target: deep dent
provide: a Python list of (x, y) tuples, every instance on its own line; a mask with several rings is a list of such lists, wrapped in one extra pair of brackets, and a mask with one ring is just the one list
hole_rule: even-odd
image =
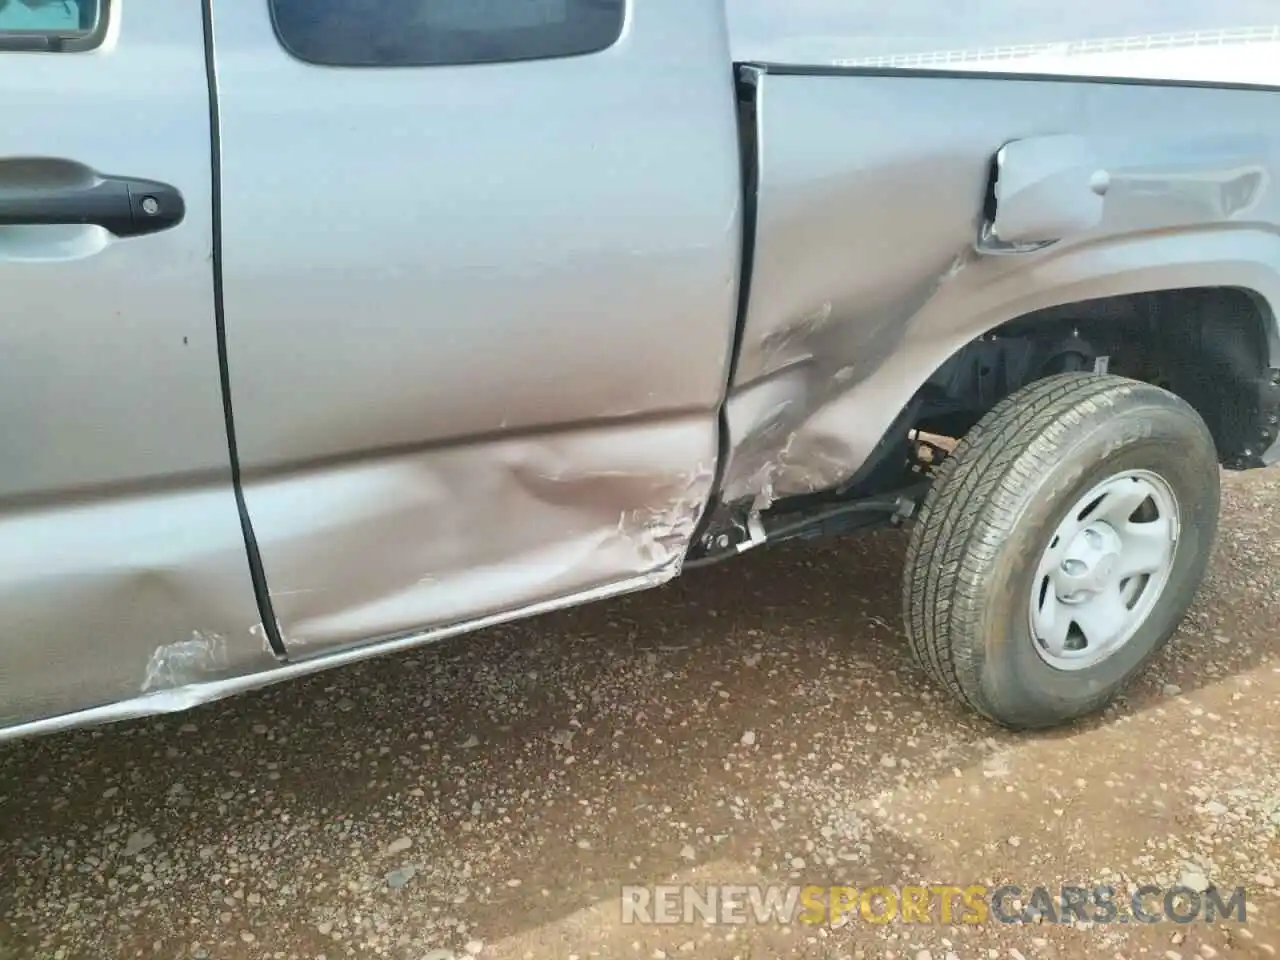
[(766, 509), (774, 500), (833, 488), (853, 473), (866, 455), (847, 429), (848, 422), (866, 412), (850, 409), (854, 388), (882, 369), (897, 353), (913, 316), (973, 258), (961, 253), (944, 264), (902, 303), (890, 305), (877, 315), (833, 317), (832, 303), (828, 300), (818, 310), (771, 332), (760, 352), (760, 379), (735, 390), (728, 402), (731, 444), (723, 491), (725, 502), (751, 500), (754, 510)]
[[(432, 562), (396, 572), (400, 589), (389, 594), (329, 591), (297, 585), (272, 592), (275, 608), (289, 618), (280, 625), (291, 656), (284, 662), (272, 658), (261, 624), (251, 624), (233, 638), (216, 631), (192, 630), (186, 638), (155, 648), (140, 666), (135, 694), (103, 706), (14, 725), (0, 731), (3, 740), (180, 711), (307, 674), (534, 615), (660, 585), (677, 576), (712, 489), (714, 433), (711, 417), (699, 420), (585, 431), (580, 436), (510, 440), (430, 455), (435, 494), (424, 501), (440, 509), (410, 509), (413, 472), (399, 459), (332, 471), (330, 496), (353, 492), (352, 483), (384, 496), (370, 496), (357, 532), (381, 515), (377, 531), (414, 539)], [(322, 525), (332, 518), (314, 510), (299, 512), (298, 551), (335, 533)], [(360, 633), (370, 618), (422, 618), (397, 634), (366, 641)], [(591, 471), (580, 446), (589, 445), (616, 468)], [(349, 532), (344, 547), (369, 550), (370, 563), (390, 562), (396, 551), (377, 553), (369, 543), (356, 546)], [(330, 640), (339, 629), (354, 632), (350, 643), (314, 645), (316, 637)], [(293, 480), (279, 481), (281, 496), (291, 493)], [(651, 457), (653, 449), (670, 450), (671, 459)], [(385, 567), (366, 582), (387, 581)], [(454, 536), (451, 541), (431, 540), (430, 532)], [(499, 502), (483, 499), (501, 488)]]
[(259, 617), (244, 559), (244, 544), (228, 483), (211, 483), (89, 497), (76, 506), (9, 508), (0, 517), (0, 547), (10, 559), (0, 592), (0, 613), (7, 630), (4, 664), (0, 672), (0, 727), (58, 715), (89, 705), (112, 703), (175, 684), (252, 673), (275, 664), (246, 631)]
[[(677, 575), (712, 488), (717, 439), (713, 411), (652, 422), (627, 422), (543, 435), (507, 437), (449, 448), (409, 452), (282, 477), (249, 480), (245, 491), (260, 542), (272, 545), (265, 553), (274, 609), (291, 659), (315, 655), (329, 647), (344, 647), (451, 625), (473, 618), (520, 611), (532, 604), (640, 577), (657, 584)], [(332, 582), (330, 556), (362, 556), (367, 562), (337, 583)]]

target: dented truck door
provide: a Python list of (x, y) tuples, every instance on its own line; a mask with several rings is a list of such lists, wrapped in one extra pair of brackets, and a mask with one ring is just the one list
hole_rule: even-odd
[(741, 199), (733, 82), (721, 5), (673, 0), (556, 0), (373, 5), (352, 0), (249, 0), (213, 3), (222, 153), (223, 274), (231, 393), (244, 491), (270, 594), (267, 622), (292, 661), (379, 639), (410, 640), (674, 577), (712, 487), (718, 447), (717, 410), (723, 393), (736, 304)]
[(10, 4), (0, 19), (0, 313), (0, 624), (0, 728), (57, 729), (73, 711), (91, 710), (98, 720), (176, 708), (186, 702), (179, 686), (245, 674), (276, 663), (251, 631), (259, 619), (233, 487), (219, 369), (211, 254), (213, 238), (209, 99), (201, 5), (160, 0), (69, 0), (54, 4)]

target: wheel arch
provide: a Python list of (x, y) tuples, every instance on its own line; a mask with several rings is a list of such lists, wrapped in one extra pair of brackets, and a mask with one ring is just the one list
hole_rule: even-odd
[[(912, 318), (896, 348), (873, 373), (809, 421), (821, 431), (824, 420), (833, 428), (876, 410), (897, 412), (874, 435), (861, 438), (868, 454), (844, 488), (867, 488), (882, 462), (919, 418), (927, 393), (975, 344), (1011, 329), (1026, 337), (1072, 321), (1086, 320), (1101, 330), (1114, 323), (1118, 305), (1153, 307), (1168, 325), (1157, 329), (1173, 334), (1181, 364), (1171, 389), (1188, 400), (1209, 423), (1225, 466), (1240, 469), (1268, 465), (1280, 458), (1277, 425), (1280, 420), (1280, 331), (1276, 310), (1280, 293), (1280, 237), (1266, 230), (1208, 228), (1171, 234), (1121, 237), (1046, 253), (1022, 268), (1008, 269), (993, 280), (984, 258), (976, 258), (940, 284), (937, 294)], [(980, 281), (974, 290), (948, 290), (948, 284), (961, 285), (966, 271)], [(1194, 303), (1201, 310), (1195, 316), (1176, 315)]]

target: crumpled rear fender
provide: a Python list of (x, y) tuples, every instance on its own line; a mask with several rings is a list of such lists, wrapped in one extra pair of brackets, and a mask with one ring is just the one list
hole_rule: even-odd
[[(1280, 301), (1280, 199), (1275, 188), (1275, 158), (1280, 156), (1280, 100), (1266, 90), (1110, 83), (755, 66), (743, 68), (743, 80), (753, 91), (756, 156), (752, 261), (736, 366), (727, 399), (728, 452), (720, 493), (724, 502), (769, 502), (836, 487), (857, 473), (922, 384), (965, 343), (1007, 321), (1052, 306), (1123, 294), (1203, 286), (1245, 288), (1269, 308)], [(1054, 242), (989, 253), (979, 241), (996, 208), (995, 160), (1003, 147), (1042, 139), (1034, 148), (1008, 151), (1019, 164), (1010, 180), (1038, 187), (1036, 162), (1074, 189), (1074, 165), (1087, 161), (1104, 173), (1105, 194), (1096, 212), (1085, 202), (1041, 218), (1067, 234)], [(1054, 190), (1019, 194), (1044, 206)], [(1044, 225), (1023, 217), (1017, 227), (1024, 232)], [(1269, 337), (1274, 358), (1277, 338), (1272, 318)]]

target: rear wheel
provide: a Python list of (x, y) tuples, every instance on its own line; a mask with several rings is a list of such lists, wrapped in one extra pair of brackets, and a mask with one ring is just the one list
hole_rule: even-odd
[(1097, 711), (1137, 675), (1177, 628), (1203, 578), (1216, 532), (1220, 492), (1216, 448), (1204, 422), (1187, 403), (1163, 389), (1115, 376), (1072, 373), (1039, 380), (1003, 400), (966, 435), (943, 465), (911, 533), (904, 586), (905, 615), (913, 653), (933, 678), (987, 718), (1014, 728), (1045, 728)]

